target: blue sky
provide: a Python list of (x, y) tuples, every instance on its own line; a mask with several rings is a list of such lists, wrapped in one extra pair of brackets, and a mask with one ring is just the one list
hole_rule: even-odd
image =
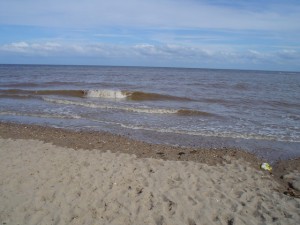
[(284, 70), (300, 71), (300, 0), (255, 0), (251, 1), (215, 0), (112, 0), (108, 1), (96, 0), (0, 0), (0, 63), (60, 64), (115, 65), (148, 66), (168, 66), (185, 67)]

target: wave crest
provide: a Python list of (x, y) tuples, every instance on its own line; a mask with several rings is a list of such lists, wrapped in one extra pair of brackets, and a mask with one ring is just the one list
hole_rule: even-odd
[(105, 90), (88, 90), (84, 91), (85, 97), (100, 98), (122, 99), (125, 99), (135, 101), (160, 101), (165, 100), (190, 101), (192, 100), (188, 98), (169, 95), (154, 93), (150, 93), (138, 91), (129, 91), (111, 90), (107, 90), (103, 89)]
[(11, 89), (6, 90), (0, 90), (0, 94), (5, 95), (12, 97), (11, 95), (29, 95), (33, 96), (40, 95), (50, 95), (63, 96), (84, 98), (95, 98), (118, 99), (125, 99), (135, 101), (167, 101), (165, 100), (174, 101), (194, 101), (188, 98), (164, 94), (152, 93), (143, 92), (139, 91), (130, 91), (112, 90), (108, 89), (84, 90), (33, 90)]
[(136, 92), (127, 92), (127, 97), (131, 100), (138, 101), (149, 100), (153, 101), (158, 100), (167, 100), (184, 101), (189, 101), (193, 100), (188, 98), (175, 96), (162, 94), (153, 93), (149, 93), (138, 91), (134, 91)]
[(86, 90), (84, 91), (84, 95), (85, 97), (100, 98), (104, 98), (121, 99), (126, 98), (127, 96), (126, 92), (121, 91), (117, 90)]

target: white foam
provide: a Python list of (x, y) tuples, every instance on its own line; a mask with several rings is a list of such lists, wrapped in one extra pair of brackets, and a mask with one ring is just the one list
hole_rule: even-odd
[(64, 114), (66, 115), (56, 114), (46, 114), (28, 113), (14, 112), (10, 111), (6, 111), (4, 112), (0, 112), (0, 115), (20, 116), (36, 117), (43, 118), (50, 118), (67, 119), (81, 119), (81, 116), (77, 115), (71, 115)]
[(118, 99), (122, 99), (127, 97), (126, 93), (118, 90), (89, 90), (85, 91), (85, 97), (98, 98), (103, 98)]
[(105, 104), (97, 104), (89, 102), (83, 102), (67, 100), (58, 99), (46, 98), (42, 98), (46, 101), (58, 104), (75, 105), (92, 108), (108, 109), (119, 110), (134, 112), (140, 113), (157, 114), (174, 114), (178, 112), (178, 110), (169, 109), (157, 108), (149, 108), (143, 107), (145, 108), (140, 107), (138, 108), (134, 107), (121, 106), (117, 106)]
[[(204, 130), (202, 131), (193, 131), (172, 129), (168, 128), (166, 129), (145, 127), (141, 126), (135, 126), (131, 125), (119, 124), (121, 126), (125, 128), (137, 130), (145, 130), (158, 132), (163, 133), (173, 133), (189, 135), (198, 136), (220, 137), (229, 138), (253, 139), (260, 140), (272, 140), (281, 141), (296, 142), (300, 142), (300, 138), (281, 136), (283, 137), (278, 137), (277, 135), (267, 134), (245, 133), (217, 131)], [(120, 110), (139, 113), (160, 114), (175, 114), (179, 111), (174, 109), (152, 108), (135, 108), (123, 106), (118, 106), (102, 104), (97, 104), (89, 102), (83, 102), (66, 100), (46, 98), (42, 98), (46, 101), (51, 102), (58, 104), (70, 104), (75, 105), (92, 108), (108, 109), (116, 110)]]
[(213, 137), (234, 138), (244, 139), (261, 140), (268, 140), (272, 141), (276, 140), (277, 141), (290, 142), (294, 142), (299, 143), (300, 141), (299, 139), (282, 138), (278, 138), (277, 136), (272, 135), (268, 135), (248, 134), (240, 134), (232, 132), (223, 132), (205, 131), (207, 130), (201, 131), (190, 131), (178, 130), (166, 128), (167, 129), (161, 128), (154, 128), (141, 126), (131, 125), (119, 124), (120, 126), (128, 129), (137, 130), (141, 130), (152, 131), (162, 133), (171, 133), (187, 135), (198, 136)]

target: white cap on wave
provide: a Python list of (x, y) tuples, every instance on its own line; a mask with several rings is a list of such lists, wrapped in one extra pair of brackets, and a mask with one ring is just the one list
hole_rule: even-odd
[(107, 98), (120, 99), (125, 98), (127, 97), (125, 93), (122, 93), (122, 91), (116, 90), (89, 90), (85, 91), (85, 97), (100, 98)]

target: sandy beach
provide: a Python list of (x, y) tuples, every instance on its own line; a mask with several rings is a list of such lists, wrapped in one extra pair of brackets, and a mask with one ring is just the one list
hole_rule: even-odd
[(258, 168), (262, 160), (248, 153), (234, 149), (189, 149), (177, 147), (153, 145), (105, 133), (95, 133), (79, 132), (43, 127), (0, 123), (0, 172), (0, 224), (155, 224), (159, 225), (170, 224), (297, 224), (300, 219), (299, 183), (300, 177), (299, 160), (284, 161), (274, 165), (273, 175)]

